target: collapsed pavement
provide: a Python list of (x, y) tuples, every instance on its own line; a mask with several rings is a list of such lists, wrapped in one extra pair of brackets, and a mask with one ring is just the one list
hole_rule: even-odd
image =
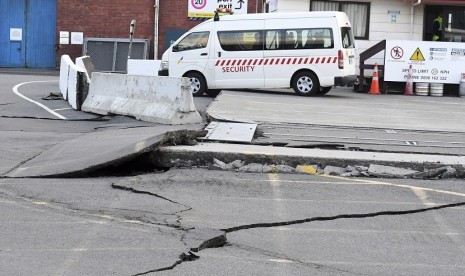
[(465, 167), (461, 165), (451, 166), (445, 166), (434, 169), (426, 169), (423, 171), (419, 171), (397, 167), (387, 166), (372, 164), (368, 167), (355, 165), (348, 165), (346, 168), (329, 165), (323, 168), (319, 165), (297, 165), (295, 168), (287, 165), (282, 165), (251, 163), (247, 164), (243, 161), (237, 160), (227, 164), (217, 159), (213, 159), (213, 164), (208, 168), (213, 169), (219, 169), (229, 171), (256, 173), (291, 173), (314, 174), (347, 177), (366, 177), (389, 178), (406, 178), (430, 180), (438, 179), (465, 178)]

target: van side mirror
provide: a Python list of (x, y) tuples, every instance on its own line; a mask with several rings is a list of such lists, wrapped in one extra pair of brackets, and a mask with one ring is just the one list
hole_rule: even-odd
[(174, 52), (178, 52), (179, 50), (179, 46), (177, 45), (173, 45), (172, 50)]

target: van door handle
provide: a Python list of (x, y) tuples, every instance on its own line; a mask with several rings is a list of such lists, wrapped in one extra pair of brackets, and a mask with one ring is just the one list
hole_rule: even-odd
[(201, 56), (207, 56), (209, 54), (205, 53), (201, 53)]
[(221, 57), (221, 52), (218, 52), (218, 57)]

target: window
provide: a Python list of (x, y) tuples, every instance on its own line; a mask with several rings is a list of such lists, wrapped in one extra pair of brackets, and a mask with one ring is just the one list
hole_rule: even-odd
[(175, 52), (180, 51), (184, 51), (196, 49), (206, 48), (209, 38), (209, 32), (195, 32), (189, 34), (180, 41), (177, 45), (173, 46), (173, 51)]
[(342, 27), (341, 30), (342, 42), (343, 48), (355, 48), (353, 38), (352, 29), (348, 27)]
[(272, 30), (267, 30), (265, 38), (265, 50), (288, 50), (311, 49), (325, 49), (334, 48), (334, 41), (332, 29), (328, 28), (316, 28), (314, 29), (294, 29)]
[(266, 32), (265, 43), (265, 49), (268, 50), (277, 50), (282, 48), (283, 46), (283, 44), (280, 31), (272, 30)]
[(356, 39), (363, 39), (367, 40), (369, 36), (369, 21), (370, 3), (354, 2), (334, 1), (312, 0), (310, 8), (311, 11), (341, 11), (346, 13), (352, 25), (352, 30), (353, 34)]
[(262, 31), (251, 31), (230, 31), (218, 32), (218, 36), (220, 44), (223, 50), (228, 51), (248, 51), (263, 50)]

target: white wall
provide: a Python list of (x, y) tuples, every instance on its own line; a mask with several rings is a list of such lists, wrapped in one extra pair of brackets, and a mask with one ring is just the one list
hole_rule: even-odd
[[(370, 2), (370, 23), (369, 40), (356, 40), (356, 44), (359, 54), (379, 42), (385, 39), (392, 40), (417, 40), (421, 41), (423, 37), (423, 26), (424, 4), (419, 5), (414, 8), (413, 25), (413, 36), (411, 33), (411, 4), (402, 0), (354, 0), (357, 2)], [(309, 10), (310, 4), (310, 0), (278, 0), (278, 12), (304, 11)], [(366, 63), (374, 64), (376, 62), (379, 64), (384, 64), (384, 52), (377, 55)], [(391, 23), (391, 15), (387, 13), (390, 10), (401, 11), (397, 18), (397, 22)], [(367, 75), (372, 74), (368, 70)]]
[(310, 8), (310, 0), (278, 0), (277, 8), (277, 12), (285, 12), (304, 11), (308, 11)]
[[(424, 5), (419, 5), (414, 8), (413, 21), (413, 29), (412, 31), (411, 18), (411, 4), (405, 2), (401, 0), (372, 0), (370, 7), (370, 25), (369, 40), (357, 40), (357, 45), (359, 54), (384, 39), (391, 40), (422, 40), (423, 34), (423, 17)], [(390, 10), (400, 11), (400, 13), (397, 17), (397, 22), (391, 22), (391, 15), (387, 13)], [(378, 62), (380, 64), (384, 64), (384, 53), (380, 53), (370, 63)]]

